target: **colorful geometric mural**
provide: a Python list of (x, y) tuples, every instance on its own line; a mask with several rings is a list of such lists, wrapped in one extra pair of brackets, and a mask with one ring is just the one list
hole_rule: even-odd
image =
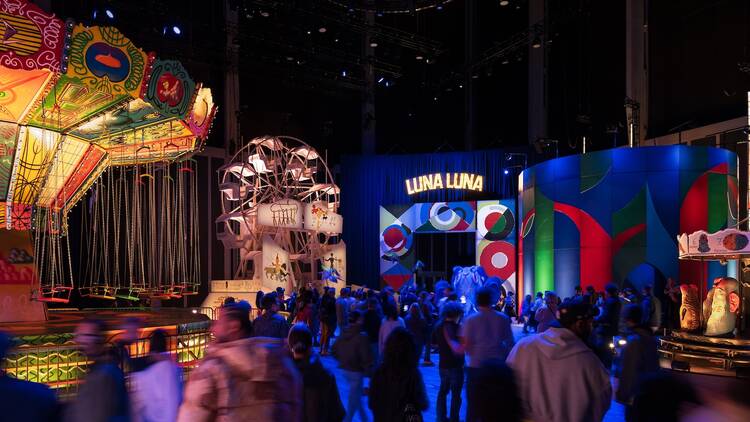
[[(676, 236), (680, 233), (703, 229), (713, 232), (736, 223), (738, 201), (736, 155), (729, 151), (706, 147), (669, 146), (665, 147), (626, 148), (603, 151), (551, 160), (528, 169), (520, 175), (520, 227), (519, 245), (520, 275), (519, 286), (525, 294), (554, 289), (563, 296), (572, 295), (576, 285), (592, 285), (600, 292), (608, 282), (640, 288), (647, 283), (661, 283), (668, 277), (678, 278), (682, 282), (698, 284), (702, 274), (707, 275), (705, 282), (726, 273), (725, 266), (692, 262), (678, 262)], [(658, 279), (645, 280), (643, 273), (649, 273)], [(650, 267), (652, 271), (644, 271), (644, 266)]]
[(396, 289), (400, 288), (403, 284), (412, 281), (416, 258), (412, 248), (415, 236), (424, 233), (476, 232), (476, 264), (482, 266), (488, 275), (499, 277), (507, 282), (505, 287), (515, 291), (515, 219), (514, 214), (515, 200), (509, 200), (420, 203), (414, 204), (380, 206), (380, 268), (381, 278), (384, 283)]
[(493, 201), (477, 201), (476, 257), (476, 265), (482, 266), (489, 277), (497, 277), (505, 281), (506, 290), (516, 291), (516, 235), (515, 200), (498, 200)]

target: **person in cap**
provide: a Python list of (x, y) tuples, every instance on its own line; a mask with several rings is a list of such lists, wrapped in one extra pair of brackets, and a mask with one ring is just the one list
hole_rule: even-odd
[(514, 370), (525, 416), (528, 420), (555, 422), (574, 421), (601, 421), (610, 406), (611, 390), (609, 375), (601, 362), (585, 342), (591, 333), (595, 309), (580, 298), (575, 298), (564, 303), (559, 309), (559, 320), (542, 333), (521, 339), (511, 351), (506, 363)]

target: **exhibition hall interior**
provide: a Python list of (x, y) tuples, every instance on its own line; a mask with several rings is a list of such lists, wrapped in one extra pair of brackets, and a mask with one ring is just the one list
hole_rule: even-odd
[(750, 3), (745, 0), (680, 1), (590, 0), (0, 0), (0, 421), (434, 421), (438, 422), (539, 421), (750, 421), (750, 52)]

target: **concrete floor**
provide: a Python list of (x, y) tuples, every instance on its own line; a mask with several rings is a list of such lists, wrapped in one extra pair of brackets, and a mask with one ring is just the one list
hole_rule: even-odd
[[(428, 410), (423, 415), (426, 422), (436, 421), (436, 401), (440, 383), (439, 374), (437, 366), (420, 367), (430, 403)], [(345, 407), (348, 390), (346, 381), (338, 368), (336, 360), (329, 356), (321, 357), (323, 365), (335, 374), (342, 401)], [(604, 420), (606, 422), (620, 422), (624, 421), (624, 407), (613, 400), (612, 405)], [(513, 328), (516, 339), (517, 340), (525, 336), (521, 331), (521, 325), (514, 325)], [(465, 417), (466, 407), (465, 389), (464, 387), (461, 415), (462, 421)], [(437, 364), (439, 360), (437, 355), (433, 355), (432, 361)], [(354, 421), (361, 421), (357, 416)], [(450, 404), (450, 397), (448, 397), (448, 407)], [(364, 401), (366, 406), (367, 401), (366, 396)], [(373, 416), (370, 413), (370, 422)]]

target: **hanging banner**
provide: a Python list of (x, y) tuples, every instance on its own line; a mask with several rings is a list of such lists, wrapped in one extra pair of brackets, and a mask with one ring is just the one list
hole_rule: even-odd
[(274, 289), (281, 287), (290, 291), (293, 284), (293, 276), (290, 265), (289, 254), (269, 236), (264, 236), (262, 244), (262, 272), (261, 277), (263, 288)]
[(330, 210), (328, 204), (322, 201), (317, 201), (306, 205), (305, 206), (305, 212), (304, 229), (333, 234), (339, 234), (342, 232), (343, 224), (343, 220), (342, 216)]
[(298, 201), (288, 199), (284, 199), (271, 204), (258, 204), (258, 224), (271, 227), (278, 227), (296, 229), (301, 229), (303, 225), (302, 222), (302, 204)]

